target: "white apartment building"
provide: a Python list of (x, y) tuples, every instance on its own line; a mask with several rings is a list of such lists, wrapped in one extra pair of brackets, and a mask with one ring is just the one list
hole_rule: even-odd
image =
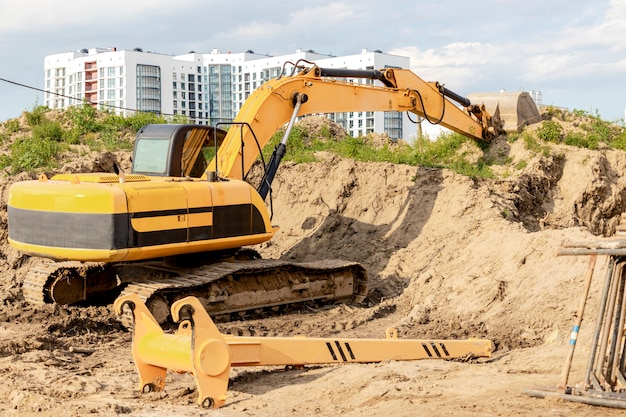
[[(360, 69), (378, 69), (386, 67), (409, 68), (409, 58), (375, 51), (362, 50), (359, 54), (336, 57), (303, 50), (280, 56), (268, 56), (248, 51), (240, 53), (223, 53), (216, 49), (208, 53), (191, 53), (175, 56), (142, 51), (139, 47), (134, 50), (118, 50), (114, 48), (92, 48), (79, 51), (47, 55), (44, 60), (44, 105), (54, 109), (83, 104), (84, 100), (101, 109), (108, 109), (119, 114), (128, 114), (134, 111), (149, 111), (164, 115), (184, 115), (196, 124), (213, 124), (232, 121), (248, 96), (265, 81), (279, 76), (286, 62), (294, 63), (301, 59), (316, 63), (319, 67)], [(415, 134), (415, 128), (406, 113), (390, 112), (362, 112), (330, 114), (330, 118), (341, 125), (353, 136), (364, 135), (371, 132), (386, 133), (393, 139), (403, 138), (407, 139)], [(353, 80), (357, 82), (373, 82), (370, 80)]]

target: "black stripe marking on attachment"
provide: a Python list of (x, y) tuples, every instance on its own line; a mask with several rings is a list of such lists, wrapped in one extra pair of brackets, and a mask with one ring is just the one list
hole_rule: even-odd
[(331, 355), (333, 360), (337, 360), (337, 357), (330, 342), (326, 342), (327, 347)]
[(428, 347), (425, 343), (422, 343), (422, 347), (423, 347), (425, 351), (428, 356), (428, 357), (432, 357), (433, 356)]
[(344, 362), (348, 360), (347, 359), (339, 341), (335, 341), (335, 343), (342, 358), (342, 359)]
[(345, 346), (349, 354), (351, 359), (354, 360), (356, 359), (350, 346), (348, 342), (345, 342)]
[(445, 346), (443, 343), (440, 343), (440, 347), (441, 347), (443, 351), (446, 356), (450, 356), (450, 355)]
[(433, 350), (437, 356), (437, 357), (441, 358), (442, 356), (438, 349), (437, 348), (436, 344), (433, 342), (431, 342), (431, 346), (433, 349)]

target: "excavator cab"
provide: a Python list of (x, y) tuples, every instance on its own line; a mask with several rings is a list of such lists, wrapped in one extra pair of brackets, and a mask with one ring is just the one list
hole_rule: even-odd
[(190, 177), (197, 178), (201, 176), (206, 168), (206, 160), (203, 155), (203, 149), (217, 148), (222, 142), (226, 135), (226, 131), (211, 126), (187, 124), (180, 125), (160, 124), (149, 124), (140, 129), (137, 135), (133, 155), (132, 173), (150, 176), (173, 177)]

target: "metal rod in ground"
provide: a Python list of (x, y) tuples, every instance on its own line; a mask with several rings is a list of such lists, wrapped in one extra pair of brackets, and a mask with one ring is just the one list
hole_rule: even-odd
[(612, 275), (609, 295), (607, 301), (608, 305), (602, 320), (602, 328), (599, 351), (596, 359), (594, 375), (603, 384), (602, 389), (606, 390), (611, 384), (611, 379), (609, 373), (610, 369), (605, 365), (608, 358), (611, 335), (612, 321), (615, 311), (620, 277), (622, 276), (624, 269), (623, 259), (617, 262)]
[(579, 307), (575, 316), (575, 320), (569, 342), (570, 347), (566, 361), (561, 374), (561, 380), (558, 386), (558, 390), (563, 393), (566, 391), (574, 353), (579, 332), (582, 321), (587, 300), (597, 259), (597, 255), (594, 254), (590, 256), (588, 269), (585, 280), (585, 284)]
[(615, 257), (609, 257), (609, 264), (607, 268), (606, 276), (599, 307), (597, 320), (592, 341), (592, 345), (589, 356), (589, 361), (586, 369), (585, 378), (585, 383), (587, 386), (591, 385), (591, 375), (594, 367), (596, 354), (602, 326), (602, 320), (606, 307), (606, 303), (608, 296), (611, 280), (615, 267)]
[(610, 348), (606, 358), (607, 378), (612, 388), (614, 388), (618, 381), (618, 374), (617, 365), (620, 360), (619, 356), (621, 352), (620, 346), (623, 333), (624, 313), (624, 281), (625, 277), (623, 268), (622, 272), (616, 281), (617, 290), (615, 307), (612, 317), (612, 328), (610, 344)]
[(593, 405), (609, 407), (613, 408), (626, 409), (626, 402), (622, 399), (612, 399), (608, 398), (594, 397), (587, 395), (576, 395), (564, 394), (557, 392), (553, 392), (545, 390), (525, 390), (524, 394), (537, 398), (549, 398), (554, 397), (569, 401)]

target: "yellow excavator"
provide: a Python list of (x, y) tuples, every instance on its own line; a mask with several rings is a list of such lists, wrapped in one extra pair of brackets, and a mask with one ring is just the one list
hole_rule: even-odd
[[(131, 172), (63, 174), (12, 184), (8, 200), (9, 244), (26, 254), (47, 259), (28, 271), (22, 287), (25, 298), (30, 302), (68, 304), (109, 302), (121, 293), (137, 293), (160, 324), (167, 321), (172, 303), (187, 296), (197, 297), (212, 316), (249, 312), (309, 301), (337, 302), (362, 301), (367, 294), (368, 278), (364, 268), (355, 262), (334, 259), (303, 263), (263, 259), (250, 246), (270, 240), (279, 229), (271, 224), (271, 215), (265, 200), (271, 196), (271, 184), (286, 147), (287, 139), (296, 119), (311, 114), (359, 111), (407, 111), (479, 141), (489, 141), (502, 132), (497, 110), (492, 114), (436, 82), (426, 82), (409, 70), (392, 68), (377, 70), (327, 69), (297, 62), (291, 74), (268, 81), (251, 94), (226, 132), (221, 126), (181, 125), (147, 125), (137, 133)], [(286, 124), (286, 130), (270, 161), (264, 165), (265, 175), (256, 189), (244, 179), (274, 133)], [(207, 149), (215, 156), (207, 163)]]

